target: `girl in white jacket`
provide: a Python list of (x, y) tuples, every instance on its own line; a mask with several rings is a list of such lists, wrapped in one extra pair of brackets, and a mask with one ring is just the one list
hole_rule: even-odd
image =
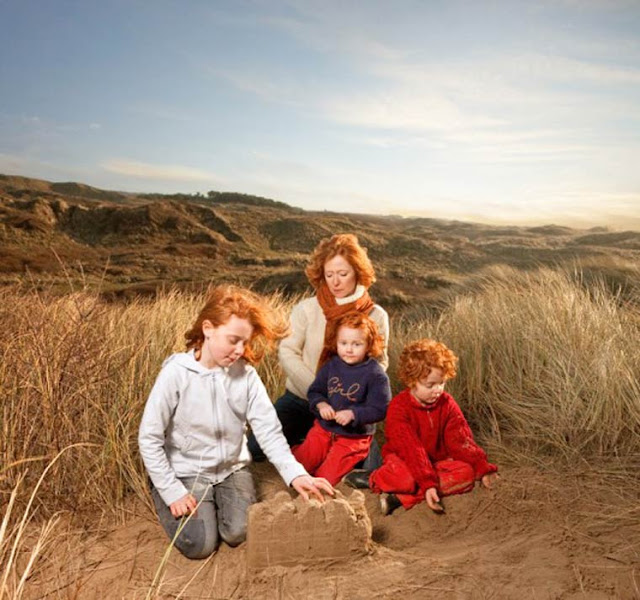
[(191, 329), (186, 334), (187, 352), (174, 354), (165, 361), (147, 401), (139, 431), (139, 448), (152, 485), (152, 496), (160, 522), (178, 549), (189, 558), (206, 558), (218, 547), (220, 537), (233, 547), (245, 540), (248, 508), (256, 499), (254, 484), (247, 467), (251, 461), (245, 433), (248, 423), (263, 450), (285, 481), (306, 499), (311, 495), (324, 501), (323, 492), (334, 494), (331, 485), (324, 479), (311, 477), (292, 455), (267, 392), (255, 369), (249, 363), (260, 360), (264, 350), (286, 334), (286, 330), (264, 299), (246, 289), (222, 285), (213, 290)]

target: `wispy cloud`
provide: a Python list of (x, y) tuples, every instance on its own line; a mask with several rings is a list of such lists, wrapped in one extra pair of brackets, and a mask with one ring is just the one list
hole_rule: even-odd
[(92, 171), (84, 167), (59, 164), (47, 160), (43, 160), (27, 155), (21, 155), (6, 153), (0, 153), (0, 172), (5, 173), (18, 174), (56, 180), (67, 179), (65, 180), (74, 179), (80, 181), (85, 181), (93, 175)]
[(113, 159), (105, 162), (100, 166), (107, 172), (143, 179), (151, 180), (185, 182), (213, 182), (220, 180), (215, 174), (191, 167), (178, 165), (166, 165), (152, 164), (122, 159)]
[(161, 120), (184, 122), (189, 122), (195, 120), (194, 116), (186, 110), (171, 106), (166, 106), (158, 104), (136, 104), (126, 108), (129, 112), (151, 118)]
[(21, 156), (3, 153), (0, 153), (0, 172), (13, 174), (25, 172), (29, 164), (28, 160)]
[[(385, 25), (388, 19), (406, 28), (412, 20), (423, 20), (427, 29), (432, 28), (431, 11), (423, 5), (408, 0), (392, 10), (383, 3), (371, 2), (367, 11), (331, 2), (323, 3), (322, 8), (310, 0), (288, 0), (284, 4), (290, 9), (288, 13), (263, 16), (261, 22), (292, 37), (303, 47), (336, 58), (353, 71), (354, 83), (350, 86), (342, 82), (317, 84), (313, 73), (300, 73), (285, 69), (260, 73), (229, 69), (217, 73), (239, 88), (270, 102), (282, 103), (339, 124), (413, 134), (424, 130), (454, 135), (467, 131), (493, 135), (502, 133), (505, 128), (523, 129), (525, 121), (530, 129), (557, 127), (568, 119), (594, 123), (607, 116), (632, 109), (633, 102), (626, 102), (609, 87), (635, 89), (640, 83), (640, 69), (625, 64), (624, 58), (638, 43), (626, 38), (607, 41), (585, 57), (579, 55), (590, 47), (584, 37), (578, 38), (560, 24), (549, 22), (544, 33), (547, 52), (532, 51), (532, 41), (514, 42), (509, 52), (501, 46), (500, 52), (460, 53), (454, 48), (444, 56), (428, 52), (429, 45), (410, 38), (403, 40)], [(584, 10), (604, 11), (606, 3), (594, 2)], [(627, 2), (617, 2), (617, 8), (631, 5)]]
[[(406, 55), (406, 51), (388, 44), (369, 35), (367, 31), (351, 28), (348, 23), (341, 22), (339, 18), (335, 21), (328, 19), (326, 12), (306, 12), (305, 19), (288, 17), (268, 17), (261, 20), (264, 24), (282, 31), (290, 35), (306, 46), (311, 47), (320, 52), (335, 53), (366, 57), (383, 60), (396, 60)], [(327, 31), (331, 31), (331, 35), (327, 35)]]
[(377, 129), (402, 130), (411, 132), (422, 131), (455, 131), (504, 125), (504, 120), (487, 116), (473, 111), (465, 110), (442, 94), (425, 92), (419, 94), (407, 89), (397, 89), (382, 93), (355, 94), (328, 98), (318, 106), (328, 119), (340, 123)]

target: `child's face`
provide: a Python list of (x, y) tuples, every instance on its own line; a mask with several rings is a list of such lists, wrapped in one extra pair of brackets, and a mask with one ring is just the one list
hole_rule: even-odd
[(355, 364), (364, 360), (367, 352), (367, 341), (365, 332), (361, 330), (343, 326), (339, 328), (337, 336), (337, 352), (339, 357), (345, 362), (349, 364)]
[(243, 355), (245, 347), (253, 332), (253, 327), (248, 320), (232, 315), (228, 321), (216, 327), (208, 320), (204, 321), (203, 326), (204, 340), (199, 361), (208, 368), (218, 367), (228, 367)]
[(433, 404), (440, 396), (444, 390), (446, 380), (443, 376), (442, 370), (438, 368), (432, 368), (428, 376), (418, 381), (411, 389), (412, 395), (423, 405)]

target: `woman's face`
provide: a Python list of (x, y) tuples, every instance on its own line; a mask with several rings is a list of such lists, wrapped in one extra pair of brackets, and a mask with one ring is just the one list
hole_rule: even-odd
[(324, 276), (328, 287), (332, 294), (337, 298), (343, 298), (349, 296), (354, 293), (357, 283), (356, 272), (347, 259), (340, 255), (337, 255), (326, 261), (324, 265)]

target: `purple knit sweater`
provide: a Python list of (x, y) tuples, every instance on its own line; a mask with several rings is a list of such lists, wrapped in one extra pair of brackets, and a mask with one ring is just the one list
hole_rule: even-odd
[[(391, 396), (389, 380), (379, 363), (371, 358), (351, 366), (337, 356), (333, 356), (319, 371), (307, 394), (310, 408), (320, 424), (325, 430), (339, 435), (352, 436), (373, 435), (375, 428), (374, 424), (384, 419)], [(350, 409), (354, 412), (355, 419), (346, 426), (341, 426), (333, 420), (323, 420), (317, 409), (317, 404), (325, 401), (336, 411)]]

